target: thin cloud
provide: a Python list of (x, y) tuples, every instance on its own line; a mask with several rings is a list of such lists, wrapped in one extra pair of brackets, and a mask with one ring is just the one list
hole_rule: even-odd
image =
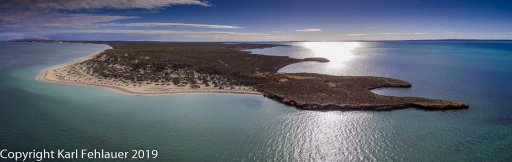
[(393, 33), (390, 32), (386, 33), (380, 33), (378, 34), (385, 35), (402, 35), (411, 34), (409, 33)]
[(366, 36), (371, 34), (359, 33), (353, 33), (351, 34), (347, 34), (347, 36)]
[[(59, 30), (68, 30), (84, 28), (96, 28), (102, 25), (124, 26), (120, 24), (114, 24), (115, 21), (140, 18), (136, 16), (110, 15), (106, 14), (81, 14), (64, 12), (67, 10), (85, 10), (108, 9), (156, 9), (178, 5), (188, 5), (211, 6), (208, 2), (200, 0), (3, 0), (0, 4), (0, 31), (16, 32), (22, 35), (42, 35)], [(124, 24), (127, 26), (152, 26), (169, 27), (173, 26), (220, 29), (237, 29), (242, 27), (223, 25), (193, 24), (174, 23), (170, 24), (154, 23), (145, 24), (141, 23), (135, 23), (131, 24)]]
[(233, 32), (227, 32), (207, 31), (185, 31), (165, 30), (76, 30), (78, 31), (74, 31), (62, 32), (65, 33), (73, 33), (104, 34), (139, 34), (150, 35), (171, 34), (203, 34), (205, 35), (212, 34), (237, 35), (256, 36), (272, 36), (272, 34), (258, 33), (253, 33)]
[(190, 40), (223, 41), (260, 41), (281, 40), (285, 40), (286, 37), (263, 33), (255, 33), (233, 32), (204, 31), (187, 31), (165, 30), (73, 30), (75, 31), (58, 32), (50, 34), (50, 36), (69, 36), (78, 35), (97, 36), (103, 38), (113, 35), (129, 37), (135, 37), (139, 39), (159, 40), (176, 41)]
[(177, 23), (108, 23), (106, 24), (102, 24), (98, 26), (105, 26), (124, 27), (182, 27), (201, 28), (221, 29), (240, 29), (245, 27), (236, 26), (224, 25), (201, 24), (197, 24)]
[(315, 28), (311, 28), (309, 29), (301, 29), (295, 30), (298, 32), (319, 32), (323, 30)]
[(4, 14), (4, 16), (0, 17), (0, 28), (6, 28), (12, 30), (25, 30), (61, 28), (76, 28), (95, 27), (97, 23), (101, 23), (110, 22), (118, 20), (122, 20), (138, 18), (139, 17), (127, 16), (98, 15), (88, 14), (66, 14), (55, 12), (9, 12)]
[(412, 33), (397, 33), (389, 32), (387, 33), (378, 33), (381, 35), (427, 35), (431, 33), (420, 32)]
[(0, 7), (5, 8), (18, 8), (22, 9), (43, 10), (64, 10), (87, 9), (106, 9), (104, 8), (113, 9), (134, 9), (138, 8), (143, 9), (154, 9), (163, 7), (167, 7), (177, 5), (191, 5), (212, 6), (208, 3), (200, 0), (3, 0), (2, 4), (0, 4)]

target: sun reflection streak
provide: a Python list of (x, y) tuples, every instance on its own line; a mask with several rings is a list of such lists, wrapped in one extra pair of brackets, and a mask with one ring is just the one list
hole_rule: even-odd
[[(385, 139), (382, 133), (373, 131), (378, 129), (374, 115), (366, 112), (348, 112), (334, 111), (330, 112), (301, 112), (289, 114), (282, 117), (283, 121), (276, 122), (277, 129), (283, 131), (270, 130), (273, 134), (274, 143), (268, 143), (272, 146), (265, 146), (265, 148), (279, 148), (276, 150), (271, 150), (271, 154), (280, 151), (289, 153), (282, 156), (288, 156), (290, 161), (300, 161), (304, 159), (300, 157), (308, 157), (312, 160), (329, 161), (338, 161), (343, 158), (346, 161), (376, 161), (371, 153), (376, 150), (381, 151), (387, 148), (381, 147), (382, 143), (371, 143), (367, 141), (381, 141)], [(277, 161), (284, 161), (279, 159), (274, 159)], [(277, 140), (279, 144), (275, 146)]]
[(356, 57), (352, 51), (359, 47), (362, 45), (358, 42), (303, 42), (302, 46), (312, 51), (315, 57), (322, 57), (330, 60), (329, 66), (342, 66), (344, 62), (345, 63), (355, 58)]

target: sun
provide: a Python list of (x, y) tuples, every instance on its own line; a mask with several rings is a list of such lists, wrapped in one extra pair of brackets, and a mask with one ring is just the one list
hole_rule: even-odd
[(353, 52), (355, 49), (361, 46), (359, 42), (303, 42), (302, 46), (308, 49), (310, 49), (315, 57), (320, 57), (325, 58), (330, 60), (330, 65), (339, 66), (340, 66), (356, 57)]

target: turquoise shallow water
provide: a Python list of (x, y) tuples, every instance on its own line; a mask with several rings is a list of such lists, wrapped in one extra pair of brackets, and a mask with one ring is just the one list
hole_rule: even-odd
[(291, 65), (280, 71), (285, 72), (315, 72), (336, 75), (373, 75), (400, 78), (413, 83), (413, 89), (378, 89), (376, 93), (395, 95), (411, 95), (434, 98), (442, 98), (463, 101), (471, 105), (469, 110), (449, 111), (428, 111), (409, 109), (382, 112), (368, 111), (300, 111), (260, 96), (227, 94), (186, 94), (144, 97), (123, 95), (105, 89), (83, 86), (54, 84), (37, 81), (33, 79), (41, 69), (78, 58), (108, 47), (103, 45), (75, 44), (0, 43), (0, 147), (12, 150), (30, 150), (36, 148), (56, 149), (61, 148), (99, 148), (121, 151), (132, 149), (158, 149), (159, 157), (153, 161), (203, 161), (215, 159), (219, 161), (251, 161), (255, 160), (298, 161), (512, 161), (512, 93), (510, 84), (512, 80), (512, 42), (474, 41), (404, 41), (400, 42), (367, 42), (351, 43), (337, 42), (285, 43), (293, 46), (254, 50), (252, 52), (273, 55), (285, 55), (296, 57), (322, 56), (331, 59), (331, 63), (323, 64), (310, 62)]

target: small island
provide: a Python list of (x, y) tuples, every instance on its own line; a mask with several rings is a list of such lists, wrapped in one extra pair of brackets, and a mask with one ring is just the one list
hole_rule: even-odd
[(258, 44), (195, 43), (159, 42), (84, 42), (107, 44), (113, 48), (92, 55), (67, 64), (59, 65), (41, 71), (37, 79), (49, 82), (79, 84), (104, 87), (129, 94), (140, 95), (157, 95), (173, 93), (233, 93), (262, 95), (299, 109), (313, 110), (342, 109), (367, 110), (388, 110), (412, 107), (431, 110), (462, 109), (469, 108), (466, 104), (460, 102), (414, 97), (399, 97), (379, 95), (371, 92), (371, 89), (386, 87), (411, 87), (410, 83), (401, 80), (381, 77), (359, 76), (336, 76), (308, 73), (278, 73), (279, 69), (291, 64), (307, 61), (328, 62), (326, 58), (312, 58), (298, 59), (285, 56), (272, 56), (253, 54), (243, 50), (258, 48), (265, 48), (274, 47), (280, 45)]

